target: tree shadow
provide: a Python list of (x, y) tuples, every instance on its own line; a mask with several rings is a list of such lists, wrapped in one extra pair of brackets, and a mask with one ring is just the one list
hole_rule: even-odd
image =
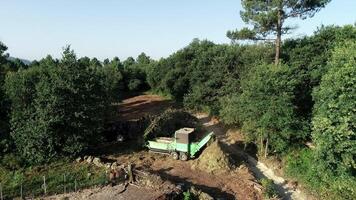
[(116, 157), (127, 154), (130, 154), (144, 150), (144, 146), (137, 141), (133, 140), (127, 140), (129, 141), (121, 142), (116, 142), (106, 143), (99, 145), (94, 148), (90, 149), (88, 152), (90, 155), (102, 157), (108, 156), (112, 156)]
[(208, 194), (214, 198), (215, 199), (222, 199), (233, 200), (235, 199), (234, 195), (221, 190), (220, 188), (206, 186), (206, 185), (197, 184), (193, 183), (185, 178), (169, 174), (169, 171), (173, 169), (173, 167), (157, 170), (149, 170), (149, 172), (160, 176), (163, 180), (167, 180), (173, 183), (177, 184), (181, 184), (183, 183), (186, 188), (194, 187)]

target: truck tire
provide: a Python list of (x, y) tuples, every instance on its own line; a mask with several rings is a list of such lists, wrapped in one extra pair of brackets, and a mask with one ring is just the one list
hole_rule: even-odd
[(178, 160), (179, 156), (177, 152), (172, 152), (171, 155), (174, 160)]
[(186, 161), (188, 160), (188, 157), (186, 153), (181, 152), (179, 158), (181, 159), (179, 160)]

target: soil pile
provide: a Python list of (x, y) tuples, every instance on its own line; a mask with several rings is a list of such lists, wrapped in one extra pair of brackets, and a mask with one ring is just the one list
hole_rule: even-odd
[(208, 146), (202, 153), (199, 157), (199, 158), (193, 161), (192, 168), (195, 169), (199, 169), (206, 172), (215, 174), (221, 172), (225, 172), (230, 170), (234, 168), (231, 158), (229, 154), (223, 151), (222, 143), (217, 140)]

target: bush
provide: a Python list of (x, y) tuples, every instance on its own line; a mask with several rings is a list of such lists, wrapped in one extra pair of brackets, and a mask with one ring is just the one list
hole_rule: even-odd
[(303, 183), (312, 191), (316, 193), (321, 187), (322, 189), (322, 184), (320, 174), (321, 174), (315, 162), (314, 157), (312, 150), (308, 149), (303, 149), (301, 150), (295, 150), (288, 153), (285, 158), (285, 169), (284, 169), (287, 175), (288, 176), (292, 177)]
[(315, 101), (313, 121), (313, 138), (316, 145), (316, 155), (321, 164), (332, 170), (336, 170), (337, 174), (341, 174), (345, 173), (351, 175), (356, 175), (356, 114), (355, 110), (356, 106), (356, 45), (355, 41), (349, 41), (336, 48), (330, 61), (328, 64), (330, 69), (327, 74), (323, 76), (320, 88), (316, 89), (313, 95)]
[(325, 168), (325, 167), (320, 165), (319, 161), (315, 159), (315, 153), (310, 149), (303, 149), (301, 150), (296, 150), (289, 152), (285, 159), (285, 167), (284, 169), (287, 175), (288, 176), (298, 180), (304, 186), (310, 190), (313, 194), (321, 199), (353, 199), (356, 195), (355, 184), (356, 186), (356, 178), (352, 176), (348, 175), (335, 175), (333, 171)]
[(274, 187), (273, 181), (270, 179), (264, 178), (260, 180), (261, 184), (263, 188), (263, 194), (266, 199), (275, 198), (279, 197), (278, 196), (276, 189)]
[(141, 80), (137, 79), (133, 79), (129, 80), (128, 86), (127, 86), (130, 92), (131, 91), (137, 91), (141, 88), (140, 87), (142, 84)]

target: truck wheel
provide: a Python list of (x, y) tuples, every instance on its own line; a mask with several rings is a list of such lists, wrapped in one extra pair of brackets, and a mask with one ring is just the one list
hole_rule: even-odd
[(172, 152), (171, 155), (173, 159), (178, 160), (179, 156), (177, 152)]
[(186, 153), (180, 153), (180, 160), (184, 161), (188, 160), (188, 157)]

